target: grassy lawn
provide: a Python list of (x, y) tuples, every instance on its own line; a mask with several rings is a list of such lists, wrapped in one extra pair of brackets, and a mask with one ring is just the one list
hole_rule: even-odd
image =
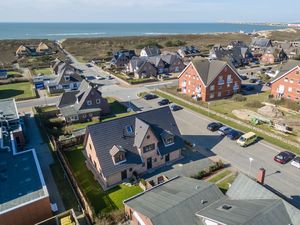
[(33, 98), (36, 97), (35, 93), (32, 87), (32, 84), (28, 82), (24, 82), (20, 83), (14, 83), (10, 84), (0, 85), (0, 99), (11, 98), (15, 98), (16, 100)]
[(42, 68), (40, 69), (33, 69), (32, 71), (33, 75), (37, 75), (41, 74), (44, 75), (48, 75), (52, 74), (52, 72), (50, 68)]
[(129, 187), (125, 185), (119, 185), (116, 187), (107, 191), (103, 191), (101, 187), (98, 182), (94, 179), (93, 175), (87, 168), (85, 164), (85, 158), (82, 152), (83, 148), (78, 146), (75, 150), (64, 152), (70, 164), (81, 189), (85, 194), (89, 201), (91, 205), (94, 209), (96, 214), (109, 212), (115, 209), (123, 208), (123, 200), (124, 200), (132, 196), (141, 192), (142, 191), (139, 187), (135, 186)]
[[(166, 98), (175, 103), (201, 114), (211, 118), (212, 119), (220, 122), (236, 129), (240, 130), (244, 132), (249, 132), (253, 130), (242, 125), (228, 120), (213, 114), (208, 114), (208, 112), (195, 106), (190, 105), (180, 100), (175, 99), (175, 98), (160, 92), (155, 92), (155, 93), (163, 98)], [(259, 132), (256, 132), (257, 135), (262, 138), (266, 141), (285, 149), (292, 151), (298, 154), (300, 154), (300, 149), (294, 146), (285, 143), (279, 140)]]
[(217, 185), (223, 192), (223, 193), (227, 191), (229, 188), (229, 184), (232, 184), (236, 177), (236, 175), (232, 175), (230, 176), (222, 181), (223, 182), (218, 183)]
[(230, 170), (225, 170), (221, 172), (211, 178), (207, 180), (209, 182), (216, 183), (222, 179), (232, 173), (231, 172)]
[(108, 121), (114, 119), (119, 118), (133, 114), (135, 112), (127, 112), (127, 108), (115, 99), (111, 97), (107, 97), (108, 102), (110, 105), (111, 113), (102, 117), (101, 120), (101, 121), (97, 119), (94, 119), (91, 121), (83, 123), (76, 123), (66, 126), (65, 129), (67, 131), (72, 131), (85, 128), (90, 125), (101, 122)]

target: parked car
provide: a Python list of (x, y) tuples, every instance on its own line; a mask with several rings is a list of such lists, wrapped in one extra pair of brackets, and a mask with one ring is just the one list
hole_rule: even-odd
[(266, 85), (268, 87), (270, 87), (271, 86), (271, 82), (267, 82)]
[(255, 83), (257, 80), (258, 79), (252, 78), (250, 80), (249, 78), (249, 83)]
[(88, 81), (95, 80), (97, 78), (94, 76), (87, 76), (84, 78)]
[(160, 105), (161, 106), (170, 104), (170, 101), (167, 99), (163, 99), (157, 103), (159, 104), (157, 105)]
[(281, 152), (274, 157), (274, 160), (279, 163), (281, 164), (285, 164), (294, 159), (295, 158), (295, 154), (288, 151), (284, 151), (282, 152)]
[(96, 78), (98, 80), (104, 80), (105, 78), (99, 75), (97, 75)]
[(170, 107), (172, 111), (178, 111), (184, 109), (180, 106), (176, 105), (171, 105)]
[(262, 80), (258, 80), (257, 79), (256, 84), (260, 85), (264, 83), (263, 82)]
[(232, 129), (231, 128), (226, 126), (221, 126), (223, 127), (219, 128), (218, 133), (223, 136), (226, 136)]
[(246, 147), (252, 144), (256, 141), (258, 137), (257, 136), (254, 132), (249, 132), (241, 136), (240, 137), (237, 141), (237, 144), (243, 147)]
[(144, 97), (145, 100), (151, 100), (157, 98), (158, 98), (158, 96), (154, 94), (146, 94)]
[(216, 131), (220, 129), (223, 125), (223, 124), (215, 122), (211, 122), (213, 123), (210, 123), (207, 125), (207, 129), (211, 131)]
[(242, 132), (232, 129), (227, 135), (227, 137), (231, 140), (237, 140), (242, 134)]
[(292, 160), (291, 165), (292, 165), (298, 168), (299, 170), (300, 168), (300, 157), (298, 156)]
[(88, 64), (85, 65), (90, 68), (91, 67), (93, 67), (93, 65), (88, 63)]

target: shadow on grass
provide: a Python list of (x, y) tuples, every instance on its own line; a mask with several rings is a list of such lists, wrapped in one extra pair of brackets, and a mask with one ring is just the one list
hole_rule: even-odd
[(24, 91), (23, 90), (9, 89), (3, 89), (5, 90), (0, 90), (0, 99), (11, 98), (24, 94)]

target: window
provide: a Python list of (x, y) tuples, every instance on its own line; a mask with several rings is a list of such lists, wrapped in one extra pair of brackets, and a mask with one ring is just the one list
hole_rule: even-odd
[(226, 92), (226, 96), (232, 95), (231, 94), (230, 90), (227, 90)]
[(288, 87), (288, 92), (292, 92), (292, 87)]
[(129, 172), (132, 172), (132, 168), (129, 168)]
[(290, 79), (290, 83), (294, 83), (294, 79)]
[(91, 151), (92, 147), (91, 143), (89, 143), (89, 144), (89, 148)]
[(86, 114), (82, 114), (82, 118), (86, 118)]
[(210, 99), (214, 98), (214, 93), (210, 93)]
[(68, 81), (70, 80), (70, 77), (69, 76), (65, 76), (65, 80)]
[(94, 161), (93, 163), (95, 168), (97, 168), (96, 162)]
[(88, 106), (92, 105), (92, 101), (90, 100), (88, 100), (87, 103)]
[(145, 138), (150, 139), (150, 135), (146, 135), (148, 136)]
[(300, 90), (298, 88), (296, 92), (299, 94), (300, 94)]
[(145, 167), (145, 163), (142, 163), (142, 167)]
[(222, 90), (222, 86), (218, 86), (218, 90)]
[(100, 104), (101, 102), (101, 100), (100, 99), (96, 99), (96, 104)]
[(220, 90), (218, 93), (218, 97), (221, 97), (222, 94)]
[(227, 77), (227, 84), (231, 84), (233, 82), (232, 79), (232, 75), (230, 73)]
[(155, 144), (149, 144), (151, 145), (144, 146), (143, 149), (143, 153), (145, 153), (151, 151), (155, 149)]
[(296, 71), (296, 75), (299, 75), (300, 73), (299, 71)]
[(124, 153), (120, 153), (116, 155), (115, 155), (114, 159), (115, 163), (117, 163), (125, 160), (125, 154)]
[(166, 138), (165, 143), (166, 145), (173, 144), (174, 143), (174, 139), (175, 138), (171, 137), (167, 139)]
[(213, 85), (210, 86), (210, 91), (214, 91), (215, 90), (215, 86)]
[(154, 158), (154, 162), (157, 162), (157, 158)]
[(126, 126), (126, 131), (128, 134), (132, 134), (133, 133), (133, 129), (131, 125), (127, 125), (129, 126)]
[(223, 76), (219, 76), (218, 83), (218, 85), (223, 85), (224, 83)]
[(288, 78), (284, 78), (284, 82), (288, 82)]

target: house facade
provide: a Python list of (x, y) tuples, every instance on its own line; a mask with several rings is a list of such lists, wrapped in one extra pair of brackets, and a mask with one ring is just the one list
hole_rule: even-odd
[(252, 38), (251, 44), (250, 44), (252, 51), (263, 50), (270, 47), (273, 47), (273, 44), (271, 40), (267, 38), (253, 37), (255, 38)]
[(110, 63), (111, 67), (118, 68), (124, 68), (129, 62), (132, 58), (136, 56), (136, 55), (134, 50), (121, 50), (119, 51), (114, 53), (112, 59)]
[(182, 158), (181, 151), (184, 145), (175, 121), (169, 107), (157, 109), (93, 125), (87, 127), (84, 145), (87, 157), (87, 165), (103, 188), (107, 189), (127, 180), (131, 177), (141, 175)]
[(271, 81), (271, 93), (274, 97), (279, 99), (284, 98), (289, 99), (293, 101), (299, 101), (300, 99), (300, 62), (298, 61), (289, 61), (289, 62), (279, 68), (279, 72), (275, 78)]
[(211, 60), (213, 61), (198, 59), (194, 59), (183, 71), (179, 76), (179, 87), (182, 93), (196, 99), (201, 100), (206, 102), (227, 97), (237, 93), (240, 91), (241, 79), (234, 67), (227, 62), (218, 60)]
[(64, 119), (67, 123), (80, 122), (90, 121), (94, 117), (101, 118), (101, 116), (108, 114), (110, 111), (110, 107), (107, 99), (103, 98), (101, 93), (98, 88), (91, 85), (87, 81), (83, 80), (78, 91), (72, 91), (63, 93), (57, 105)]
[(200, 55), (200, 51), (197, 47), (193, 46), (182, 46), (184, 47), (180, 47), (177, 52), (182, 58), (188, 58), (198, 56)]
[(288, 56), (282, 48), (270, 47), (271, 48), (267, 48), (261, 58), (260, 62), (264, 64), (272, 64), (286, 60), (288, 60)]
[(126, 72), (129, 73), (133, 74), (135, 79), (143, 78), (156, 77), (157, 75), (157, 70), (154, 66), (154, 65), (149, 62), (147, 57), (133, 57), (128, 64), (126, 68)]
[(151, 57), (160, 55), (161, 53), (160, 49), (156, 46), (148, 46), (144, 48), (143, 48), (140, 53), (140, 56), (143, 57)]
[(19, 47), (16, 51), (16, 55), (17, 57), (30, 56), (39, 56), (48, 55), (52, 54), (52, 50), (46, 43), (42, 42), (41, 42), (37, 45), (23, 45), (19, 46)]

